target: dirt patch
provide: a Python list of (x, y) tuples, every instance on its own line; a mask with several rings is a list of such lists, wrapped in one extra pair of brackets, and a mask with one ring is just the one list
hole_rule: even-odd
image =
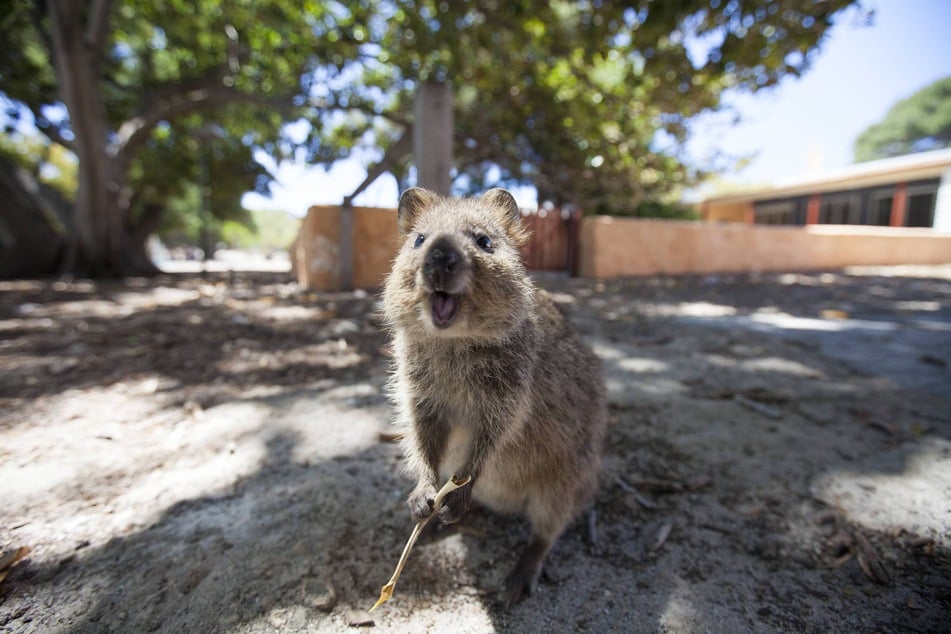
[(604, 361), (610, 396), (610, 426), (602, 488), (597, 500), (600, 540), (589, 546), (579, 522), (556, 544), (537, 595), (504, 613), (494, 596), (528, 531), (523, 521), (473, 511), (457, 528), (435, 532), (418, 545), (391, 601), (367, 619), (365, 614), (390, 574), (412, 525), (403, 502), (411, 484), (400, 475), (398, 446), (382, 440), (391, 414), (382, 393), (388, 364), (386, 340), (374, 315), (375, 295), (362, 293), (316, 294), (301, 290), (280, 274), (176, 276), (111, 284), (0, 282), (0, 479), (4, 489), (0, 545), (6, 553), (26, 545), (33, 550), (0, 581), (0, 630), (17, 632), (182, 631), (279, 632), (342, 630), (371, 623), (379, 631), (936, 631), (951, 621), (951, 271), (940, 267), (784, 275), (595, 281), (540, 278)]

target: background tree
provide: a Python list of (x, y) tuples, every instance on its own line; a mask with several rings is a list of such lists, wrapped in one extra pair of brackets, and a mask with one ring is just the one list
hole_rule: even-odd
[(946, 77), (935, 82), (895, 104), (881, 121), (869, 127), (858, 136), (854, 145), (854, 161), (860, 162), (943, 148), (951, 146), (951, 77)]
[(357, 58), (357, 43), (348, 32), (360, 15), (326, 3), (277, 0), (223, 4), (211, 1), (165, 0), (145, 2), (98, 0), (51, 0), (44, 2), (10, 1), (0, 19), (0, 43), (6, 52), (0, 61), (0, 88), (11, 103), (11, 114), (28, 108), (42, 133), (74, 153), (79, 163), (72, 221), (71, 261), (76, 269), (94, 275), (120, 275), (149, 269), (141, 237), (156, 227), (171, 190), (179, 189), (184, 178), (195, 183), (199, 161), (196, 132), (215, 121), (221, 134), (201, 141), (202, 152), (228, 156), (221, 166), (229, 180), (236, 175), (226, 168), (242, 162), (235, 185), (245, 176), (256, 182), (263, 172), (251, 165), (251, 147), (261, 147), (278, 156), (289, 154), (293, 143), (286, 139), (282, 126), (287, 119), (319, 116), (320, 108), (304, 108), (309, 84), (317, 74), (327, 82), (340, 75), (349, 59)]

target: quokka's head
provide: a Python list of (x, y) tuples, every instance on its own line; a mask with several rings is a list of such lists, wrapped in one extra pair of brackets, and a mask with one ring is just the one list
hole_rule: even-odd
[(516, 202), (510, 193), (502, 189), (492, 189), (480, 197), (460, 199), (442, 197), (422, 188), (412, 188), (403, 193), (399, 201), (398, 222), (402, 245), (386, 283), (383, 300), (384, 314), (393, 325), (422, 336), (496, 338), (524, 318), (531, 290), (520, 255), (520, 248), (528, 238)]

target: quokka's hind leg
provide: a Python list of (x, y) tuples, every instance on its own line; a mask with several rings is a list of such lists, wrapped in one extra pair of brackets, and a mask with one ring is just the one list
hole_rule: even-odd
[(502, 594), (502, 602), (507, 607), (514, 605), (522, 598), (530, 595), (535, 591), (547, 554), (571, 518), (563, 514), (564, 507), (556, 501), (543, 502), (536, 499), (529, 502), (527, 513), (532, 526), (532, 536), (527, 547), (506, 579)]
[(505, 581), (501, 597), (503, 605), (508, 609), (522, 598), (530, 595), (535, 591), (545, 558), (551, 546), (550, 542), (534, 534), (528, 546)]

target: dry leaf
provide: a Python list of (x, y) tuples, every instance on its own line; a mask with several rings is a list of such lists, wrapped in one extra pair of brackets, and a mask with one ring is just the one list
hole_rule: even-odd
[(23, 546), (0, 557), (0, 583), (4, 580), (8, 574), (10, 569), (19, 561), (27, 556), (32, 551), (28, 546)]

